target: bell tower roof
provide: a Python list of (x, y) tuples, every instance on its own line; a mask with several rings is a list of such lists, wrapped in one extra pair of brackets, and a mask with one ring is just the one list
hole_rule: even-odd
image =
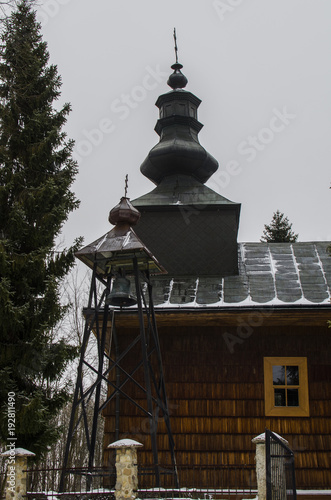
[(76, 252), (76, 257), (92, 269), (95, 269), (98, 276), (103, 279), (108, 275), (115, 270), (119, 270), (123, 271), (128, 275), (133, 272), (133, 259), (136, 258), (140, 269), (148, 269), (153, 274), (167, 273), (163, 267), (137, 235), (131, 226), (137, 224), (140, 218), (140, 212), (131, 204), (130, 200), (127, 196), (127, 176), (126, 183), (125, 195), (115, 207), (111, 209), (108, 220), (114, 227), (107, 233), (95, 241)]

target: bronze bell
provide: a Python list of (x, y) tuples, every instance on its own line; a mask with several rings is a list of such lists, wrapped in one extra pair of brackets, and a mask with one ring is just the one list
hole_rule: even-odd
[(117, 276), (113, 282), (111, 291), (106, 298), (106, 304), (119, 307), (128, 307), (133, 305), (137, 303), (136, 299), (130, 292), (130, 282), (128, 278), (121, 276)]

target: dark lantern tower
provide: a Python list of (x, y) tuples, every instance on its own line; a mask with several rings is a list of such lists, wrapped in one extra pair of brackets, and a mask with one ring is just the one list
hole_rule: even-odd
[(155, 130), (160, 137), (159, 143), (153, 147), (140, 167), (142, 173), (157, 185), (154, 190), (131, 202), (141, 213), (141, 218), (136, 228), (137, 235), (143, 239), (154, 254), (164, 265), (170, 275), (221, 276), (238, 274), (237, 237), (240, 212), (240, 204), (230, 201), (206, 186), (205, 182), (218, 170), (218, 162), (200, 144), (198, 134), (203, 125), (198, 121), (197, 111), (201, 101), (193, 94), (185, 90), (187, 79), (181, 71), (183, 66), (178, 62), (176, 56), (176, 63), (172, 65), (173, 72), (167, 82), (172, 90), (157, 99), (156, 104), (160, 111)]

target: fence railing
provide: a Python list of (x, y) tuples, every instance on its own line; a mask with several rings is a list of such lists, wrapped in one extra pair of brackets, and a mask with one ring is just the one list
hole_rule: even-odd
[(59, 488), (61, 476), (63, 469), (59, 467), (52, 468), (31, 468), (27, 470), (27, 497), (36, 499), (47, 498), (48, 500), (60, 496), (63, 498), (83, 497), (87, 495), (94, 498), (109, 498), (109, 495), (112, 491), (115, 484), (116, 476), (115, 468), (94, 467), (92, 470), (85, 467), (66, 468), (64, 492), (59, 493)]
[[(138, 498), (174, 498), (178, 497), (185, 498), (203, 498), (207, 499), (218, 498), (239, 498), (256, 495), (255, 465), (214, 465), (176, 465), (181, 488), (175, 488), (172, 476), (172, 471), (166, 466), (160, 468), (162, 479), (162, 489), (153, 485), (153, 476), (154, 472), (152, 466), (138, 466), (139, 485)], [(65, 487), (63, 492), (59, 494), (59, 484), (62, 468), (55, 468), (41, 469), (31, 468), (27, 470), (27, 499), (46, 500), (81, 498), (93, 498), (97, 500), (113, 499), (116, 477), (115, 468), (94, 468), (90, 470), (83, 467), (66, 469)]]
[(152, 487), (149, 475), (153, 475), (152, 467), (138, 467), (139, 485), (139, 498), (149, 498), (157, 493), (158, 498), (174, 498), (178, 497), (187, 498), (204, 498), (208, 499), (217, 498), (241, 498), (247, 496), (256, 496), (257, 492), (256, 487), (256, 474), (254, 465), (221, 465), (217, 464), (207, 465), (184, 465), (177, 465), (177, 470), (180, 488), (173, 487), (173, 480), (171, 476), (171, 469), (161, 467), (161, 475), (164, 476), (162, 481), (165, 486), (161, 488)]

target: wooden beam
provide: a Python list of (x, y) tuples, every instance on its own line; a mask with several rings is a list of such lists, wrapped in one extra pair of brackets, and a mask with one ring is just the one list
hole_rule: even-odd
[[(179, 309), (181, 310), (155, 310), (156, 320), (158, 327), (175, 325), (176, 326), (237, 326), (241, 323), (246, 323), (252, 326), (289, 326), (293, 325), (298, 326), (323, 326), (327, 327), (327, 321), (331, 319), (331, 308), (316, 309), (276, 308), (261, 308), (215, 310), (211, 309), (207, 311), (199, 309), (195, 310)], [(126, 310), (116, 314), (116, 324), (118, 328), (125, 329), (138, 328), (138, 316), (135, 310)], [(111, 328), (111, 319), (107, 327)]]

